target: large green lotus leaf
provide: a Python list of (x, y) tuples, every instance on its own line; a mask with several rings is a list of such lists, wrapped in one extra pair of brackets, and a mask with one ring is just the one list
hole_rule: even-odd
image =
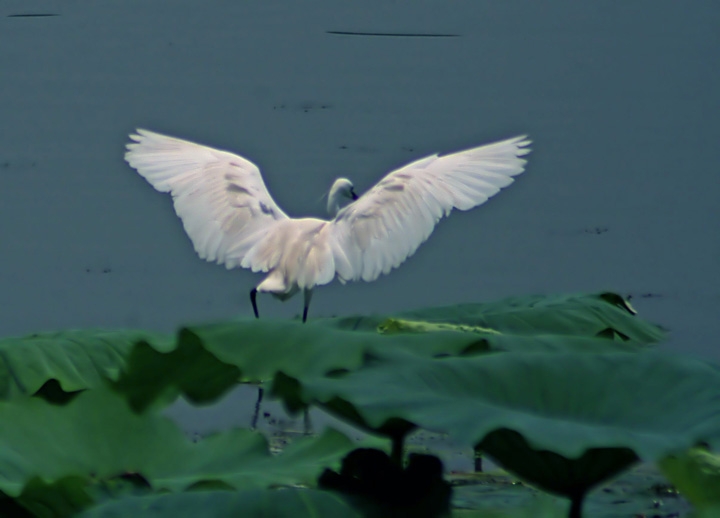
[(146, 341), (139, 342), (130, 354), (122, 374), (113, 385), (116, 390), (126, 396), (136, 411), (142, 411), (159, 400), (166, 403), (181, 394), (194, 403), (208, 403), (214, 401), (239, 382), (271, 380), (277, 371), (287, 371), (297, 376), (320, 375), (330, 372), (356, 369), (363, 365), (369, 355), (415, 355), (426, 356), (474, 354), (488, 350), (488, 344), (475, 335), (458, 332), (447, 332), (430, 335), (383, 336), (375, 332), (352, 332), (314, 327), (291, 321), (251, 320), (181, 329), (174, 349), (157, 351), (153, 345)]
[(268, 487), (279, 484), (313, 483), (325, 467), (338, 465), (342, 457), (357, 446), (352, 441), (337, 431), (329, 430), (319, 437), (296, 440), (279, 456), (271, 455), (266, 439), (260, 434), (245, 430), (235, 429), (212, 436), (195, 443), (190, 441), (171, 420), (152, 413), (136, 415), (123, 399), (105, 388), (85, 391), (65, 406), (52, 405), (40, 399), (30, 398), (0, 403), (0, 443), (0, 491), (12, 497), (19, 497), (30, 484), (52, 484), (61, 480), (84, 480), (89, 483), (137, 474), (155, 490), (179, 491), (208, 483), (217, 483), (225, 487), (248, 489)]
[[(536, 352), (569, 351), (604, 352), (610, 350), (633, 351), (639, 350), (638, 343), (627, 343), (597, 337), (595, 332), (586, 336), (572, 335), (552, 335), (545, 333), (513, 335), (509, 332), (476, 333), (461, 329), (442, 329), (434, 332), (387, 334), (380, 333), (375, 327), (355, 330), (343, 325), (305, 324), (296, 321), (241, 320), (223, 323), (185, 328), (177, 338), (180, 345), (184, 343), (199, 344), (223, 362), (240, 368), (243, 379), (253, 381), (270, 380), (278, 371), (293, 377), (320, 375), (339, 370), (354, 370), (362, 366), (367, 356), (381, 357), (398, 353), (407, 353), (426, 358), (444, 356), (470, 355), (490, 351), (517, 351)], [(630, 313), (606, 302), (596, 302), (609, 313)], [(647, 327), (659, 333), (656, 327), (628, 315), (630, 321), (637, 321), (639, 328)], [(600, 330), (607, 329), (607, 321), (597, 325)], [(520, 331), (527, 333), (526, 326), (520, 325)], [(508, 323), (504, 327), (512, 332), (512, 325)], [(630, 334), (629, 325), (621, 328)], [(583, 306), (575, 312), (582, 315)], [(596, 309), (586, 311), (595, 314)]]
[(240, 380), (269, 380), (278, 372), (300, 378), (317, 376), (332, 372), (357, 370), (371, 358), (402, 358), (407, 355), (423, 357), (462, 356), (488, 352), (509, 351), (542, 352), (575, 351), (598, 353), (610, 350), (638, 351), (640, 346), (634, 343), (614, 341), (595, 337), (487, 334), (482, 336), (469, 332), (443, 330), (436, 332), (393, 335), (384, 335), (371, 331), (346, 331), (309, 326), (293, 321), (240, 321), (183, 329), (179, 334), (176, 348), (169, 351), (156, 351), (152, 345), (144, 341), (137, 344), (128, 358), (125, 370), (114, 386), (128, 397), (134, 409), (141, 411), (159, 398), (172, 399), (181, 393), (192, 402), (203, 403), (214, 401)]
[(362, 516), (340, 497), (330, 492), (309, 489), (284, 488), (280, 489), (252, 490), (235, 492), (223, 491), (208, 491), (126, 498), (108, 502), (81, 513), (80, 518), (114, 518), (118, 517), (151, 518), (225, 518), (229, 517), (266, 518), (270, 517), (317, 518), (353, 518)]
[(709, 508), (714, 506), (720, 509), (720, 455), (698, 446), (680, 454), (668, 457), (660, 461), (658, 465), (670, 482), (697, 508)]
[[(240, 321), (187, 328), (174, 340), (162, 335), (133, 330), (105, 331), (91, 330), (36, 334), (24, 337), (0, 340), (0, 400), (19, 394), (33, 394), (51, 380), (56, 380), (59, 389), (70, 392), (97, 386), (103, 376), (115, 379), (134, 343), (140, 341), (159, 352), (167, 352), (186, 341), (199, 343), (222, 361), (240, 368), (244, 381), (268, 381), (278, 370), (293, 376), (304, 376), (336, 370), (352, 370), (361, 366), (366, 355), (399, 350), (422, 356), (474, 354), (488, 350), (517, 351), (581, 350), (592, 352), (637, 349), (636, 343), (623, 345), (594, 337), (631, 338), (633, 342), (644, 343), (661, 337), (658, 328), (632, 316), (619, 296), (610, 294), (572, 296), (528, 297), (483, 304), (469, 304), (440, 308), (433, 308), (401, 314), (400, 318), (412, 318), (443, 323), (441, 332), (381, 335), (377, 328), (387, 317), (352, 318), (320, 320), (306, 326), (294, 321)], [(480, 324), (502, 331), (477, 332)], [(162, 381), (154, 383), (157, 395), (163, 392)], [(186, 380), (184, 388), (192, 392), (190, 381)], [(214, 385), (225, 383), (223, 378)]]
[(552, 335), (539, 333), (534, 335), (502, 333), (495, 335), (488, 335), (483, 338), (491, 352), (524, 352), (528, 353), (537, 352), (572, 352), (595, 353), (620, 352), (643, 352), (648, 350), (647, 345), (637, 342), (625, 341), (616, 337), (617, 335), (606, 337), (599, 337), (567, 335)]
[(180, 334), (179, 342), (197, 340), (208, 351), (224, 362), (239, 367), (245, 380), (256, 381), (270, 380), (279, 370), (291, 376), (323, 375), (336, 370), (353, 370), (362, 366), (367, 355), (382, 354), (388, 351), (401, 351), (424, 357), (471, 354), (487, 351), (489, 346), (479, 335), (455, 331), (447, 331), (440, 333), (409, 334), (389, 336), (383, 335), (374, 330), (353, 332), (346, 330), (303, 324), (297, 321), (262, 320), (241, 320), (211, 325), (189, 327)]
[(53, 379), (58, 381), (63, 390), (70, 392), (97, 386), (103, 378), (116, 376), (135, 342), (142, 339), (152, 341), (154, 347), (159, 350), (169, 350), (172, 346), (171, 339), (163, 335), (143, 331), (131, 330), (110, 331), (96, 330), (69, 330), (60, 332), (37, 333), (23, 337), (13, 337), (0, 340), (0, 399), (8, 399), (18, 395), (30, 395), (35, 393), (49, 380)]
[[(353, 370), (361, 366), (366, 354), (381, 354), (389, 350), (409, 352), (424, 357), (450, 356), (487, 351), (532, 351), (537, 352), (577, 350), (600, 352), (611, 350), (638, 350), (638, 345), (659, 341), (664, 334), (657, 326), (637, 318), (629, 304), (617, 294), (603, 294), (519, 297), (492, 303), (468, 304), (426, 309), (398, 314), (397, 318), (456, 325), (442, 327), (431, 332), (383, 333), (382, 325), (389, 317), (352, 317), (314, 320), (306, 325), (296, 321), (243, 320), (214, 325), (189, 327), (181, 339), (193, 339), (193, 333), (204, 347), (224, 362), (238, 366), (247, 380), (269, 380), (278, 371), (294, 377), (322, 374), (337, 370)], [(633, 342), (623, 345), (611, 339)]]
[[(487, 328), (501, 333), (518, 334), (534, 334), (592, 336), (602, 335), (611, 337), (615, 334), (640, 343), (655, 343), (664, 337), (663, 331), (657, 326), (636, 317), (633, 307), (619, 295), (607, 292), (593, 294), (579, 294), (515, 297), (487, 303), (472, 303), (422, 309), (394, 314), (395, 318), (415, 321), (438, 322), (466, 326)], [(356, 330), (374, 330), (386, 321), (389, 316), (377, 316), (363, 317), (349, 317), (317, 320), (316, 325)]]
[(614, 351), (637, 352), (647, 350), (647, 344), (635, 341), (630, 341), (628, 337), (608, 328), (593, 336), (537, 333), (533, 334), (507, 332), (501, 332), (478, 326), (470, 326), (463, 324), (451, 324), (440, 322), (418, 321), (393, 318), (388, 318), (380, 323), (377, 328), (381, 334), (431, 333), (455, 331), (479, 335), (492, 352), (552, 352), (561, 351), (592, 352), (610, 352)]
[[(577, 494), (578, 488), (571, 485), (576, 473), (583, 473), (586, 489), (625, 468), (638, 457), (647, 461), (655, 461), (673, 452), (682, 451), (700, 441), (716, 441), (720, 436), (720, 371), (712, 365), (688, 358), (650, 352), (645, 354), (610, 353), (593, 355), (566, 353), (542, 354), (512, 353), (433, 360), (406, 357), (403, 362), (383, 362), (343, 376), (300, 381), (278, 375), (273, 389), (290, 403), (296, 398), (306, 403), (319, 403), (335, 414), (364, 428), (395, 438), (407, 433), (414, 426), (449, 434), (454, 441), (474, 446), (479, 444), (500, 463), (507, 467), (527, 466), (521, 472), (535, 484), (561, 494)], [(489, 441), (489, 434), (503, 430), (513, 431)], [(514, 438), (518, 433), (528, 446), (521, 450)], [(543, 453), (547, 451), (565, 459), (557, 462)], [(601, 448), (607, 455), (587, 454)]]
[(469, 356), (490, 352), (565, 352), (602, 353), (610, 351), (637, 352), (646, 350), (644, 344), (591, 336), (481, 333), (444, 329), (431, 332), (403, 334), (381, 334), (374, 331), (353, 331), (330, 329), (289, 321), (273, 322), (252, 320), (217, 324), (183, 329), (179, 334), (177, 350), (158, 352), (149, 344), (139, 344), (128, 362), (127, 371), (120, 383), (136, 409), (141, 410), (154, 402), (155, 398), (163, 394), (171, 397), (181, 393), (196, 404), (212, 402), (236, 383), (235, 368), (240, 370), (239, 380), (254, 382), (269, 380), (277, 373), (303, 378), (354, 370), (362, 367), (370, 359), (402, 358), (407, 355), (429, 358), (452, 356)]

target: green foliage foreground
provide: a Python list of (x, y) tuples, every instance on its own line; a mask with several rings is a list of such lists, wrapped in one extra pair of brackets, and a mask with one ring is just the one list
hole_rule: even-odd
[[(432, 308), (395, 315), (319, 319), (303, 325), (296, 321), (244, 320), (182, 328), (174, 338), (141, 331), (71, 331), (0, 340), (0, 516), (442, 516), (471, 514), (450, 507), (451, 487), (443, 478), (441, 462), (434, 455), (405, 455), (404, 441), (417, 428), (445, 434), (455, 443), (475, 448), (521, 479), (549, 493), (569, 499), (570, 517), (580, 517), (586, 494), (638, 462), (656, 462), (703, 513), (718, 503), (717, 447), (720, 443), (720, 370), (713, 364), (650, 350), (665, 334), (656, 326), (638, 318), (630, 305), (616, 294), (513, 298), (493, 303)], [(266, 439), (257, 431), (232, 429), (192, 442), (160, 411), (181, 396), (194, 404), (211, 404), (240, 383), (257, 383), (294, 413), (314, 405), (373, 435), (387, 438), (387, 451), (364, 448), (335, 430), (295, 441), (278, 455), (271, 452)], [(485, 516), (526, 516), (510, 512)]]

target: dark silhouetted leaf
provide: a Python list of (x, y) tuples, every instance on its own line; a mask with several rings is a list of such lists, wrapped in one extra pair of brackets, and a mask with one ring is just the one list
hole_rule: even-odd
[(85, 490), (88, 484), (86, 478), (75, 476), (70, 476), (48, 483), (37, 477), (28, 481), (17, 499), (18, 503), (31, 512), (34, 517), (53, 518), (59, 516), (72, 516), (92, 504), (93, 500)]
[(159, 352), (146, 342), (139, 342), (132, 350), (128, 358), (123, 373), (116, 382), (112, 383), (114, 389), (126, 396), (132, 408), (137, 411), (142, 411), (158, 399), (172, 401), (181, 393), (192, 403), (207, 403), (217, 399), (239, 382), (240, 371), (237, 367), (222, 362), (202, 347), (195, 335), (183, 329), (180, 334), (177, 347), (167, 352)]
[(381, 518), (400, 517), (440, 517), (449, 515), (451, 490), (450, 486), (443, 478), (443, 469), (441, 461), (432, 455), (410, 454), (407, 467), (402, 468), (385, 453), (379, 450), (361, 448), (353, 451), (344, 459), (339, 474), (329, 469), (323, 473), (318, 482), (320, 488), (336, 491), (346, 496), (354, 507), (363, 510), (366, 516)]
[(35, 393), (34, 396), (45, 400), (50, 403), (61, 405), (67, 404), (72, 400), (83, 391), (81, 390), (70, 392), (63, 390), (58, 381), (54, 379), (50, 379), (42, 385)]
[(500, 429), (489, 433), (477, 447), (501, 462), (504, 468), (522, 478), (551, 493), (569, 498), (582, 500), (588, 491), (602, 482), (618, 474), (638, 462), (638, 457), (631, 449), (622, 447), (592, 448), (586, 450), (578, 458), (569, 458), (547, 450), (538, 450), (531, 447), (522, 435), (512, 430)]

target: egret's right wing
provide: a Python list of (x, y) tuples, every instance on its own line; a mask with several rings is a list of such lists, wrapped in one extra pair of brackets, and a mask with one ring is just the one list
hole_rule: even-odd
[(128, 144), (125, 160), (158, 191), (172, 193), (175, 210), (200, 257), (207, 260), (225, 264), (227, 268), (239, 267), (244, 255), (270, 227), (280, 220), (288, 219), (287, 215), (276, 205), (266, 188), (258, 168), (251, 162), (237, 155), (144, 130), (140, 129), (129, 137), (135, 142)]
[(526, 161), (521, 157), (529, 152), (530, 141), (523, 136), (443, 156), (432, 155), (416, 161), (390, 173), (355, 202), (342, 209), (331, 223), (330, 242), (333, 252), (337, 274), (341, 281), (360, 280), (371, 281), (401, 264), (428, 238), (438, 221), (454, 209), (468, 210), (481, 204), (513, 182), (513, 177), (523, 172)]

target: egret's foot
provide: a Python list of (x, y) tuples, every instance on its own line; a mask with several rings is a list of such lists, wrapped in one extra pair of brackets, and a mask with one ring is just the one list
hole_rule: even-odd
[(312, 426), (312, 424), (309, 413), (309, 408), (305, 408), (303, 412), (304, 435), (312, 435), (313, 431)]

